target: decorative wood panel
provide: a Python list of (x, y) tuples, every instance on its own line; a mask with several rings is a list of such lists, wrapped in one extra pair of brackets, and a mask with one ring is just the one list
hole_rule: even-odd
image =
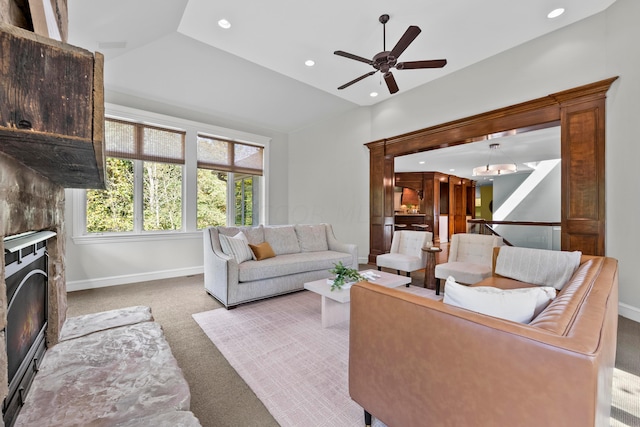
[(104, 188), (104, 155), (102, 151), (104, 111), (103, 84), (103, 59), (102, 55), (39, 36), (28, 31), (9, 25), (0, 24), (0, 142), (0, 149), (23, 164), (62, 186), (81, 188)]
[(384, 215), (385, 210), (384, 159), (384, 143), (379, 141), (368, 144), (370, 152), (370, 247), (369, 262), (375, 263), (375, 257), (380, 254), (385, 246)]
[[(376, 149), (370, 152), (372, 159), (383, 151), (387, 168), (384, 175), (369, 184), (382, 194), (386, 194), (383, 188), (390, 185), (389, 197), (384, 199), (389, 208), (393, 210), (393, 157), (486, 139), (489, 134), (515, 129), (520, 131), (544, 128), (560, 124), (562, 131), (562, 235), (562, 250), (581, 250), (584, 254), (604, 255), (605, 229), (604, 145), (605, 125), (604, 109), (606, 92), (617, 77), (608, 79), (564, 91), (523, 103), (412, 132), (377, 142)], [(373, 228), (373, 222), (382, 220), (372, 215), (370, 262), (378, 254), (388, 251), (391, 240), (385, 238), (387, 230), (383, 228)], [(585, 169), (593, 174), (583, 183), (586, 176)], [(379, 247), (380, 241), (389, 246)], [(384, 150), (378, 149), (380, 144), (384, 145)]]
[(604, 98), (594, 100), (588, 99), (580, 104), (572, 100), (562, 105), (562, 121), (566, 124), (562, 129), (563, 189), (561, 198), (562, 208), (562, 228), (561, 246), (563, 250), (581, 250), (584, 254), (605, 255), (605, 156), (604, 113), (605, 103)]

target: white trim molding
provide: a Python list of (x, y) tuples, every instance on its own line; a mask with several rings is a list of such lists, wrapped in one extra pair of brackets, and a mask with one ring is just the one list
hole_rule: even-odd
[(624, 303), (619, 303), (619, 315), (634, 321), (640, 323), (640, 308), (634, 307)]
[[(194, 267), (170, 270), (157, 271), (145, 273), (107, 277), (92, 279), (73, 281), (67, 282), (67, 292), (101, 288), (105, 287), (132, 284), (148, 281), (165, 279), (195, 275), (204, 273), (204, 266)], [(203, 288), (204, 290), (204, 281)]]

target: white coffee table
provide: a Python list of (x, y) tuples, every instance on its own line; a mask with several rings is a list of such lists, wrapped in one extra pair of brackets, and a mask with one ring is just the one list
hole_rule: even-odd
[[(344, 289), (331, 291), (331, 285), (327, 283), (327, 279), (322, 279), (316, 281), (305, 283), (304, 288), (322, 296), (321, 304), (322, 324), (324, 328), (349, 320), (350, 310), (350, 289)], [(387, 287), (394, 288), (411, 283), (411, 278), (407, 277), (375, 270), (366, 270), (359, 273), (371, 273), (381, 276), (367, 281)]]

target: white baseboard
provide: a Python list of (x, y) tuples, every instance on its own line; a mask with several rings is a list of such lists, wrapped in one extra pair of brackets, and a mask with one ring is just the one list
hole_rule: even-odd
[(68, 281), (66, 285), (68, 292), (120, 285), (135, 283), (153, 280), (157, 280), (199, 274), (203, 274), (204, 270), (203, 266), (170, 270), (156, 271), (152, 272), (127, 275), (106, 277), (102, 278), (74, 281)]
[(619, 303), (619, 315), (623, 316), (624, 317), (635, 321), (640, 323), (640, 308), (634, 307), (623, 303)]

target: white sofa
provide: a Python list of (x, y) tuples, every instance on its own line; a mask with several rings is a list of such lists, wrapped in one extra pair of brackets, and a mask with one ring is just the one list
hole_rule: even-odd
[[(305, 289), (303, 283), (330, 277), (329, 271), (339, 262), (351, 268), (358, 268), (357, 245), (339, 242), (335, 237), (331, 225), (327, 224), (293, 225), (245, 227), (209, 227), (203, 231), (205, 290), (227, 308), (231, 308), (239, 304)], [(237, 236), (239, 232), (243, 233), (249, 244), (255, 245), (268, 242), (276, 256), (261, 260), (250, 259), (239, 263), (233, 255), (224, 252), (220, 243), (220, 234), (231, 237)]]

